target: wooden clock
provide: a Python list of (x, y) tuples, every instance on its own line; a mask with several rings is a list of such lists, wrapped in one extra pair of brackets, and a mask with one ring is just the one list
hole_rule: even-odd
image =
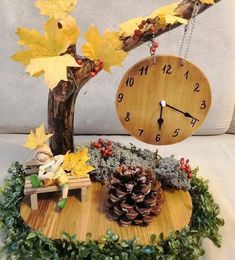
[(146, 58), (133, 66), (124, 75), (119, 85), (116, 97), (116, 109), (120, 120), (124, 128), (132, 135), (136, 138), (146, 143), (158, 145), (163, 145), (176, 143), (185, 139), (194, 133), (203, 123), (208, 113), (211, 103), (211, 92), (209, 83), (205, 75), (200, 69), (190, 62), (179, 57), (164, 55), (162, 56), (157, 56), (155, 65), (152, 57)]

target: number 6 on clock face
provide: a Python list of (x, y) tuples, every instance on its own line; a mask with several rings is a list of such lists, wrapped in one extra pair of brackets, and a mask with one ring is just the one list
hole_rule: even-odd
[(160, 145), (177, 143), (187, 138), (200, 128), (208, 113), (211, 103), (211, 92), (209, 83), (206, 77), (200, 69), (187, 60), (183, 60), (183, 66), (180, 57), (164, 55), (166, 56), (157, 56), (156, 64), (153, 64), (152, 58), (147, 58), (136, 64), (127, 71), (120, 82), (117, 92), (116, 99), (116, 110), (121, 123), (126, 130), (137, 139), (150, 144)]

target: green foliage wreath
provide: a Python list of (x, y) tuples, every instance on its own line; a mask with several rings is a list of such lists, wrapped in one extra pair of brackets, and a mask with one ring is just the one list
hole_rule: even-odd
[(202, 245), (203, 239), (208, 238), (212, 240), (216, 246), (220, 247), (221, 239), (219, 232), (219, 227), (223, 225), (224, 221), (218, 217), (219, 212), (219, 208), (208, 191), (208, 182), (194, 175), (191, 184), (190, 192), (193, 203), (193, 212), (190, 226), (185, 228), (180, 231), (172, 232), (165, 241), (162, 234), (157, 235), (153, 234), (150, 238), (149, 245), (145, 246), (139, 245), (136, 237), (129, 241), (119, 239), (119, 237), (110, 230), (98, 241), (92, 240), (92, 234), (87, 234), (87, 239), (83, 242), (77, 241), (76, 236), (71, 236), (67, 233), (63, 233), (60, 240), (50, 240), (38, 232), (32, 232), (24, 223), (20, 215), (20, 204), (24, 196), (23, 191), (25, 174), (22, 166), (16, 161), (9, 170), (9, 177), (1, 191), (0, 198), (0, 225), (5, 235), (4, 243), (1, 249), (1, 253), (8, 259), (74, 259), (103, 259), (107, 260), (112, 259), (118, 260), (153, 259), (198, 259), (204, 252)]

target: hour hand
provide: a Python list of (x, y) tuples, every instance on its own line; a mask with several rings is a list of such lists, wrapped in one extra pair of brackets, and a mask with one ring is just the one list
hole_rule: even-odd
[(161, 129), (161, 127), (164, 121), (162, 114), (163, 114), (163, 108), (165, 105), (165, 101), (160, 101), (159, 105), (160, 103), (160, 116), (157, 122), (158, 122), (159, 128), (159, 132)]

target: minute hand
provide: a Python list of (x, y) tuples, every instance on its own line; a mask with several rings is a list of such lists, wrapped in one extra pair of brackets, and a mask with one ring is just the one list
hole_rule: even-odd
[(168, 104), (166, 104), (166, 106), (176, 111), (181, 113), (186, 117), (198, 120), (199, 119), (197, 119), (191, 115), (187, 112), (184, 112)]

